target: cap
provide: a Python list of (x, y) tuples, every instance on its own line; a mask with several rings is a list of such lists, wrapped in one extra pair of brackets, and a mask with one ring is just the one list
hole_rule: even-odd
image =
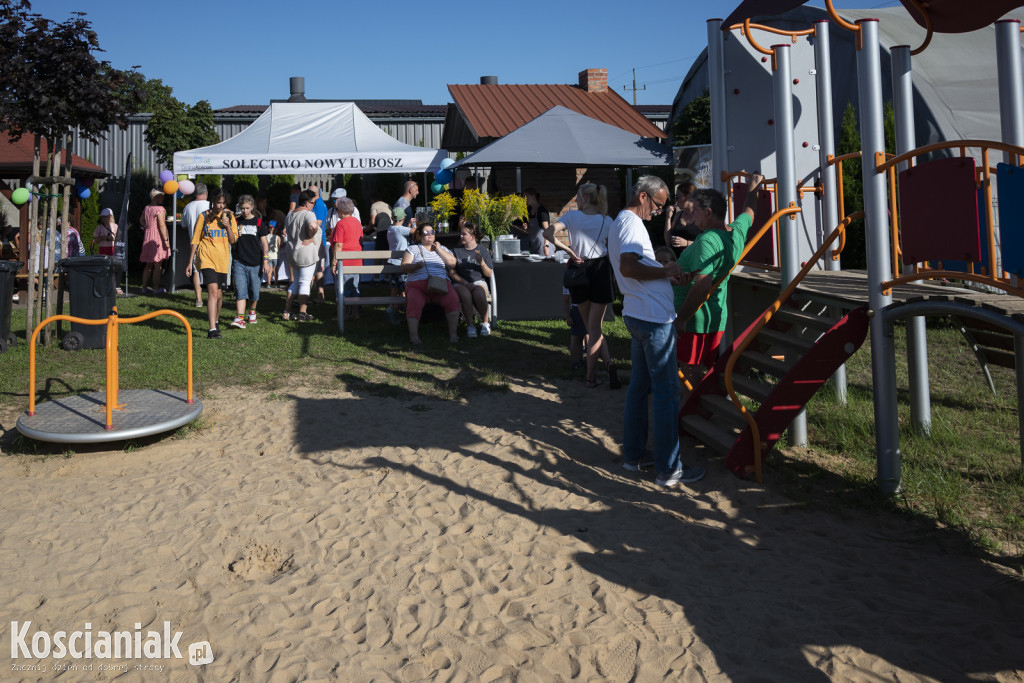
[(100, 212), (100, 216), (113, 216), (114, 214), (113, 210), (110, 208), (105, 208)]
[(395, 207), (393, 210), (393, 217), (396, 221), (400, 221), (404, 220), (405, 216), (405, 210), (400, 207)]
[(337, 199), (347, 197), (347, 191), (343, 188), (337, 188), (332, 192), (331, 197), (333, 199)]

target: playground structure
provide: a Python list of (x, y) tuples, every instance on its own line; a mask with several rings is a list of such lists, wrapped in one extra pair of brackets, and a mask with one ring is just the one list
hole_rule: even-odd
[[(708, 21), (708, 57), (712, 118), (713, 167), (722, 174), (718, 187), (738, 206), (745, 196), (744, 173), (734, 172), (738, 148), (731, 136), (739, 123), (726, 109), (744, 90), (733, 82), (727, 90), (726, 32), (745, 41), (771, 68), (774, 145), (765, 173), (776, 172), (768, 193), (782, 210), (769, 217), (773, 201), (761, 197), (754, 223), (762, 228), (751, 238), (741, 263), (764, 272), (736, 274), (783, 291), (736, 339), (693, 390), (680, 412), (680, 430), (726, 454), (726, 464), (736, 473), (761, 479), (761, 463), (786, 427), (792, 444), (807, 445), (803, 405), (832, 376), (841, 400), (845, 394), (843, 364), (870, 331), (878, 487), (886, 494), (899, 492), (901, 479), (893, 324), (906, 319), (912, 424), (928, 434), (930, 415), (925, 316), (941, 315), (973, 320), (1010, 344), (1014, 353), (994, 351), (1017, 370), (1018, 405), (1024, 390), (1024, 338), (1024, 290), (1018, 282), (1024, 259), (1021, 219), (1024, 197), (1024, 85), (1021, 73), (1020, 21), (1002, 20), (995, 23), (1002, 140), (954, 140), (915, 147), (911, 57), (929, 44), (934, 30), (969, 30), (986, 24), (950, 21), (950, 11), (972, 12), (940, 1), (927, 8), (909, 0), (927, 35), (917, 51), (905, 46), (890, 47), (896, 132), (896, 155), (884, 154), (882, 79), (877, 18), (846, 22), (826, 0), (830, 21), (855, 34), (861, 152), (836, 158), (833, 143), (829, 21), (816, 21), (809, 30), (787, 31), (751, 24), (742, 4), (725, 28), (719, 18)], [(836, 271), (850, 222), (862, 215), (846, 215), (841, 188), (842, 162), (856, 155), (862, 159), (867, 274)], [(793, 75), (793, 52), (814, 81), (813, 99)], [(983, 290), (941, 286), (928, 282), (945, 279), (983, 285)], [(783, 41), (764, 48), (754, 33), (784, 35)], [(816, 111), (816, 134), (793, 134), (807, 129), (808, 111)], [(806, 168), (808, 148), (818, 153), (818, 167), (809, 174)], [(797, 213), (816, 216), (819, 227), (794, 219)], [(788, 0), (772, 4), (778, 12), (803, 3)], [(808, 192), (817, 200), (813, 213), (802, 205)], [(801, 125), (794, 120), (794, 103), (803, 104)], [(761, 245), (758, 241), (775, 223), (774, 235)], [(808, 242), (818, 236), (815, 252), (807, 257)], [(766, 160), (763, 141), (755, 153), (757, 160)], [(805, 62), (813, 46), (813, 65)], [(1004, 158), (993, 167), (994, 154)], [(1015, 1), (1000, 12), (1023, 4)]]
[[(165, 432), (192, 422), (203, 410), (202, 402), (193, 399), (192, 348), (192, 332), (187, 320), (178, 312), (165, 309), (154, 311), (141, 316), (120, 319), (115, 306), (106, 319), (92, 320), (66, 315), (56, 315), (45, 319), (35, 327), (29, 343), (29, 409), (17, 420), (17, 428), (24, 435), (34, 439), (60, 443), (97, 443), (137, 438)], [(35, 351), (39, 333), (48, 324), (60, 320), (87, 325), (106, 325), (105, 370), (105, 391), (52, 400), (36, 406), (36, 378)], [(185, 325), (187, 347), (186, 392), (151, 390), (134, 390), (119, 392), (118, 342), (120, 325), (142, 322), (163, 315), (173, 316)]]

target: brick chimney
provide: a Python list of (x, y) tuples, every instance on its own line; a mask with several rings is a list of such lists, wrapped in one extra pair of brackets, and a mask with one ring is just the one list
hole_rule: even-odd
[(607, 69), (587, 69), (579, 72), (579, 87), (586, 92), (606, 92), (608, 89), (607, 76)]

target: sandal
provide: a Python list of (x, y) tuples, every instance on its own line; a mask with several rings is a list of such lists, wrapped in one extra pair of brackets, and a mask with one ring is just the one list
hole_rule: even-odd
[(603, 380), (599, 379), (587, 379), (585, 383), (587, 388), (595, 388), (603, 384)]
[(301, 322), (308, 322), (316, 320), (311, 314), (301, 312), (295, 315), (294, 319)]
[(291, 319), (291, 313), (287, 311), (285, 311), (282, 316), (283, 320), (287, 321)]

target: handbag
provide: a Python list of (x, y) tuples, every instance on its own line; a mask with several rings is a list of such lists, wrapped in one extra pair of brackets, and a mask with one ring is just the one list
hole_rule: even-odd
[(563, 286), (570, 290), (578, 288), (588, 287), (590, 283), (588, 275), (584, 264), (574, 264), (570, 263), (563, 275)]
[[(563, 286), (570, 290), (589, 287), (590, 281), (586, 266), (586, 262), (595, 259), (585, 259), (583, 264), (577, 264), (569, 263), (567, 269), (563, 275)], [(602, 217), (602, 226), (597, 239), (597, 244), (600, 244), (601, 239), (604, 229), (605, 217)]]
[[(447, 277), (438, 276), (434, 275), (430, 275), (428, 269), (427, 286), (428, 292), (435, 294), (446, 294), (448, 290), (448, 281)], [(424, 262), (424, 267), (429, 269), (428, 263), (422, 246), (420, 245), (421, 256)]]

